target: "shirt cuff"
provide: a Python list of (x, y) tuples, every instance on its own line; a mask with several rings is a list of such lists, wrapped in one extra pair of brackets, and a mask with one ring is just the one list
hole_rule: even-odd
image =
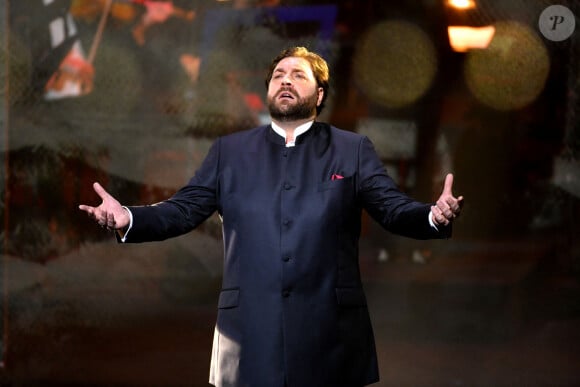
[(133, 223), (133, 216), (131, 211), (125, 206), (122, 207), (128, 212), (129, 218), (129, 223), (128, 227), (124, 230), (117, 230), (121, 243), (125, 243), (130, 230), (131, 230)]
[(433, 220), (433, 214), (431, 210), (428, 215), (428, 220), (431, 227), (437, 231), (439, 231), (438, 227), (435, 224)]

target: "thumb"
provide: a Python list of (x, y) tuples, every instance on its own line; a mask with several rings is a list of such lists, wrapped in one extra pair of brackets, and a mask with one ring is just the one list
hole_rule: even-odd
[(112, 197), (111, 196), (98, 182), (96, 182), (93, 184), (93, 188), (94, 190), (99, 196), (103, 201)]
[(453, 182), (454, 178), (453, 174), (449, 173), (447, 175), (445, 179), (444, 186), (442, 194), (448, 194), (452, 196), (453, 196), (452, 191)]

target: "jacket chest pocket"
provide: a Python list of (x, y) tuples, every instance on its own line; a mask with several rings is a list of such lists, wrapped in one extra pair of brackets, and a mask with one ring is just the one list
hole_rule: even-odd
[(326, 181), (318, 183), (317, 188), (317, 199), (319, 202), (320, 207), (333, 212), (338, 215), (351, 208), (355, 197), (354, 178), (352, 176), (339, 179)]
[(352, 190), (353, 186), (353, 176), (348, 176), (350, 177), (339, 178), (332, 180), (328, 180), (318, 183), (317, 192), (321, 192), (329, 190)]

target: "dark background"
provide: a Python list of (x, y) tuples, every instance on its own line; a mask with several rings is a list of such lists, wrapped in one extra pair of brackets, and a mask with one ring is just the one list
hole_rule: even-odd
[[(192, 233), (168, 242), (121, 246), (77, 209), (79, 203), (99, 203), (90, 185), (97, 180), (124, 204), (144, 204), (163, 199), (189, 180), (216, 136), (255, 126), (265, 119), (263, 78), (270, 59), (288, 45), (305, 45), (321, 53), (331, 65), (331, 94), (321, 118), (343, 129), (369, 134), (401, 188), (424, 202), (437, 199), (446, 172), (455, 173), (454, 191), (467, 199), (450, 241), (411, 241), (386, 233), (364, 216), (360, 263), (376, 335), (383, 386), (580, 386), (580, 246), (578, 242), (580, 209), (579, 34), (557, 43), (542, 36), (537, 25), (541, 12), (551, 4), (563, 4), (580, 16), (579, 2), (477, 0), (477, 10), (459, 12), (436, 0), (404, 2), (377, 1), (173, 1), (174, 5), (196, 13), (192, 21), (174, 16), (147, 29), (141, 45), (134, 35), (146, 8), (127, 2), (113, 2), (94, 61), (93, 91), (77, 98), (45, 100), (43, 86), (63, 57), (49, 46), (47, 12), (40, 0), (0, 2), (2, 107), (0, 113), (2, 156), (0, 213), (3, 221), (1, 259), (2, 325), (0, 385), (206, 386), (222, 260), (221, 227), (216, 216)], [(78, 39), (87, 53), (94, 41), (104, 1), (55, 1), (75, 22)], [(449, 47), (447, 25), (496, 25), (496, 35), (488, 49), (459, 53)], [(183, 54), (200, 61), (198, 77), (190, 78), (179, 61)]]

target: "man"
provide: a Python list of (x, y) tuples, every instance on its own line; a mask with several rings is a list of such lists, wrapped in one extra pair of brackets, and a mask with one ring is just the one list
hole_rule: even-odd
[(267, 79), (267, 97), (272, 124), (218, 138), (201, 166), (189, 183), (169, 199), (153, 205), (124, 208), (96, 182), (94, 188), (103, 201), (98, 207), (79, 206), (102, 226), (119, 232), (119, 239), (125, 242), (139, 242), (161, 240), (188, 232), (200, 224), (216, 210), (222, 217), (225, 254), (222, 290), (219, 299), (209, 382), (217, 386), (287, 387), (358, 387), (379, 381), (374, 339), (358, 267), (358, 243), (363, 208), (386, 229), (405, 236), (424, 239), (450, 237), (452, 220), (459, 214), (462, 198), (452, 196), (452, 175), (448, 175), (443, 192), (435, 205), (418, 203), (401, 193), (386, 172), (367, 137), (315, 121), (328, 93), (328, 68), (324, 59), (302, 47), (286, 49), (273, 61)]

